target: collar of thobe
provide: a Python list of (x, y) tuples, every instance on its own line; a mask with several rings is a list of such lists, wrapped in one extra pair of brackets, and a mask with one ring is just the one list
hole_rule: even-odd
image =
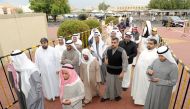
[(157, 51), (157, 48), (155, 48), (150, 50), (146, 49), (148, 52)]

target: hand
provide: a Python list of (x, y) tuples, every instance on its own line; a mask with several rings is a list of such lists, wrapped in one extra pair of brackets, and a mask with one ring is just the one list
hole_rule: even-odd
[(161, 80), (158, 78), (153, 78), (149, 81), (154, 82), (159, 82)]
[(104, 62), (107, 66), (108, 62), (108, 59), (106, 57)]
[(68, 59), (62, 59), (61, 62), (62, 65), (66, 64), (68, 61)]
[(151, 76), (155, 73), (154, 71), (149, 69), (148, 71), (147, 69), (147, 74)]
[(71, 103), (71, 101), (67, 99), (64, 99), (62, 102), (62, 104), (66, 105), (70, 105)]
[(101, 83), (99, 82), (97, 82), (97, 88), (99, 91)]
[(100, 86), (102, 84), (99, 82), (97, 82), (97, 86)]
[(119, 76), (117, 77), (120, 79), (122, 79), (124, 76), (124, 72), (121, 72)]

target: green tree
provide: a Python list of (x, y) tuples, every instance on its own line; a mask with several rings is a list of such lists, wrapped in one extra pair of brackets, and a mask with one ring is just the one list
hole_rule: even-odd
[(36, 12), (41, 12), (46, 13), (46, 16), (48, 19), (48, 15), (52, 15), (54, 19), (55, 22), (56, 20), (57, 15), (68, 13), (70, 12), (70, 7), (68, 3), (68, 0), (30, 0), (30, 6), (31, 4), (30, 8), (34, 10)]
[(110, 24), (108, 23), (113, 22), (114, 25), (118, 24), (119, 22), (117, 18), (112, 16), (108, 17), (107, 17), (105, 21), (105, 24)]
[(82, 21), (78, 20), (65, 20), (60, 26), (57, 33), (57, 36), (69, 37), (71, 35), (75, 33), (78, 33), (86, 31), (90, 29), (88, 25)]
[(111, 5), (108, 5), (104, 2), (100, 3), (98, 6), (99, 10), (104, 10), (104, 11), (108, 9), (110, 6)]
[(170, 10), (177, 9), (190, 9), (190, 0), (151, 0), (149, 3), (149, 8), (154, 9), (166, 9)]
[(96, 20), (86, 20), (84, 21), (89, 27), (91, 29), (99, 27), (100, 25), (99, 21), (95, 19)]

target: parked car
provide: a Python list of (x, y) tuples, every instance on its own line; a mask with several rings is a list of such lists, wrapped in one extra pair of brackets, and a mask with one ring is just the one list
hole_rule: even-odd
[(180, 17), (176, 16), (164, 16), (162, 20), (162, 24), (163, 26), (167, 26), (169, 21), (170, 22), (171, 22), (170, 26), (175, 27), (183, 27), (184, 26), (184, 22)]

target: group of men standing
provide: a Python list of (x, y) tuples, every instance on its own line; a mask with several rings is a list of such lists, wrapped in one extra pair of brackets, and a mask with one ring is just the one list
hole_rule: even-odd
[[(119, 27), (111, 25), (107, 26), (107, 31), (108, 35), (105, 41), (103, 39), (98, 29), (93, 29), (89, 38), (89, 47), (82, 49), (82, 42), (80, 39), (79, 34), (74, 34), (71, 40), (65, 41), (63, 37), (58, 37), (58, 43), (55, 48), (48, 45), (48, 39), (43, 37), (40, 41), (41, 45), (35, 52), (35, 64), (29, 60), (23, 52), (17, 50), (13, 52), (11, 56), (13, 61), (9, 69), (11, 76), (13, 81), (12, 82), (17, 90), (18, 94), (17, 95), (22, 98), (23, 93), (26, 100), (21, 99), (20, 102), (26, 101), (27, 107), (22, 109), (43, 109), (43, 96), (49, 100), (55, 100), (55, 98), (59, 96), (64, 109), (81, 109), (81, 106), (92, 102), (92, 97), (100, 95), (99, 90), (100, 86), (104, 84), (105, 88), (103, 95), (101, 98), (101, 102), (105, 102), (107, 100), (112, 100), (119, 101), (122, 99), (121, 94), (122, 90), (126, 91), (131, 85), (132, 89), (131, 94), (135, 104), (141, 105), (145, 105), (145, 109), (167, 109), (168, 107), (173, 87), (177, 81), (177, 76), (178, 72), (177, 65), (168, 47), (164, 46), (158, 47), (161, 39), (157, 33), (157, 28), (152, 28), (151, 24), (148, 20), (141, 37), (136, 26), (129, 30), (125, 29), (125, 31), (120, 32)], [(37, 99), (31, 99), (30, 95), (36, 95)], [(17, 79), (21, 79), (20, 81), (22, 85), (19, 87)], [(133, 78), (131, 72), (134, 66)], [(22, 89), (22, 94), (18, 92)], [(24, 86), (28, 84), (30, 86)], [(131, 83), (131, 77), (132, 81), (132, 86)], [(42, 106), (38, 108), (37, 106)], [(39, 101), (41, 100), (39, 105)]]

